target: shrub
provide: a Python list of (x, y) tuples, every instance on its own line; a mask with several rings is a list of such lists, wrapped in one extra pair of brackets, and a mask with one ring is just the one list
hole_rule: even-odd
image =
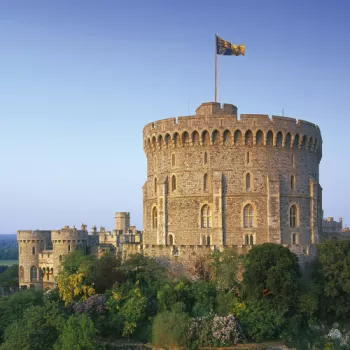
[(156, 347), (181, 347), (185, 346), (188, 340), (187, 338), (189, 322), (188, 316), (184, 312), (165, 311), (165, 312), (158, 314), (155, 319), (153, 325), (152, 333), (153, 343)]

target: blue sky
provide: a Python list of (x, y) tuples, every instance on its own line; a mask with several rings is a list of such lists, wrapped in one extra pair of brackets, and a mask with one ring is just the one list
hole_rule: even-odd
[(133, 223), (142, 228), (142, 186), (146, 177), (145, 157), (142, 148), (142, 127), (149, 122), (163, 118), (192, 114), (202, 102), (212, 101), (214, 97), (214, 33), (236, 44), (245, 43), (246, 57), (219, 57), (219, 101), (237, 105), (240, 113), (281, 114), (283, 107), (286, 116), (312, 121), (320, 126), (323, 138), (323, 157), (320, 169), (320, 182), (323, 188), (323, 205), (325, 216), (341, 217), (350, 225), (348, 201), (350, 194), (349, 175), (350, 81), (350, 2), (345, 0), (331, 1), (260, 1), (143, 1), (77, 1), (1, 0), (0, 9), (0, 233), (13, 233), (18, 229), (54, 228), (82, 223), (113, 228), (114, 211), (130, 211)]

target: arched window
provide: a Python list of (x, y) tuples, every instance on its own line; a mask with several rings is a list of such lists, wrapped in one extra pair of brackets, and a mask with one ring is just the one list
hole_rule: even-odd
[(247, 173), (246, 176), (246, 190), (247, 192), (250, 191), (251, 187), (251, 178), (250, 173)]
[(32, 254), (35, 255), (35, 247), (32, 247)]
[(176, 177), (174, 174), (172, 177), (172, 191), (175, 191), (176, 189)]
[(30, 269), (30, 277), (31, 281), (36, 280), (37, 278), (37, 270), (36, 266), (32, 266)]
[(204, 152), (204, 164), (207, 164), (208, 160), (208, 156), (207, 152)]
[(294, 168), (295, 166), (295, 159), (294, 154), (291, 154), (291, 164)]
[(59, 262), (62, 262), (62, 255), (60, 255), (59, 258)]
[(173, 239), (173, 235), (171, 234), (169, 234), (169, 244), (171, 247), (174, 243)]
[(204, 228), (210, 228), (211, 226), (211, 211), (209, 206), (208, 205), (204, 205), (201, 210), (201, 227)]
[(157, 179), (155, 176), (154, 181), (154, 194), (157, 195)]
[(293, 174), (291, 177), (291, 181), (290, 186), (291, 190), (295, 190), (295, 177)]
[(157, 166), (157, 159), (158, 158), (154, 157), (154, 170), (156, 170)]
[(210, 246), (211, 244), (211, 240), (210, 236), (207, 236), (206, 243), (207, 246)]
[(152, 225), (153, 229), (157, 229), (157, 223), (158, 225), (157, 216), (157, 209), (155, 206), (152, 211)]
[(245, 228), (249, 228), (253, 227), (253, 207), (249, 204), (247, 204), (244, 208), (244, 226)]
[(254, 245), (254, 239), (253, 235), (250, 235), (249, 245), (250, 243), (250, 245)]
[(176, 159), (175, 154), (172, 154), (172, 167), (175, 167), (176, 163)]
[(290, 209), (290, 226), (291, 228), (295, 228), (297, 225), (297, 207), (294, 205), (292, 205)]
[(249, 235), (245, 235), (245, 245), (249, 245)]
[(206, 191), (207, 189), (207, 181), (208, 175), (206, 174), (204, 174), (203, 181), (203, 190)]
[(24, 267), (22, 266), (20, 266), (19, 271), (19, 276), (21, 282), (24, 278)]

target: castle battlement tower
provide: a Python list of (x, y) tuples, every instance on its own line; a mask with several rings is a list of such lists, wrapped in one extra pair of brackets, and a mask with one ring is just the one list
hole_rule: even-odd
[(147, 179), (143, 187), (143, 210), (144, 244), (159, 245), (191, 245), (240, 246), (272, 242), (281, 244), (307, 247), (317, 242), (322, 223), (322, 190), (319, 184), (319, 165), (322, 155), (322, 138), (318, 126), (309, 122), (286, 117), (255, 114), (242, 114), (238, 117), (236, 105), (211, 103), (204, 103), (197, 108), (196, 115), (160, 120), (147, 124), (143, 131), (144, 150), (147, 158)]

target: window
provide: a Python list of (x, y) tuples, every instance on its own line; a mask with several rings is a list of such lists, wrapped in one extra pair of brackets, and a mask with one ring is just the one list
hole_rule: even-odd
[(293, 233), (292, 236), (292, 243), (293, 245), (298, 244), (299, 244), (299, 240), (298, 233)]
[(208, 156), (207, 152), (204, 152), (204, 164), (207, 164), (208, 162)]
[(36, 280), (37, 278), (37, 270), (36, 266), (32, 266), (30, 270), (30, 277), (31, 281)]
[(173, 235), (171, 234), (169, 234), (169, 245), (172, 246), (174, 244), (173, 239)]
[(24, 279), (24, 270), (23, 266), (20, 266), (19, 273), (19, 275), (20, 281)]
[(176, 189), (176, 177), (174, 174), (172, 177), (172, 191), (175, 191)]
[(249, 228), (253, 227), (253, 207), (249, 204), (244, 207), (244, 214), (243, 212), (244, 218), (244, 228)]
[(157, 229), (157, 209), (155, 206), (152, 211), (152, 225), (153, 229)]
[(254, 236), (252, 235), (245, 235), (245, 245), (254, 245)]
[(204, 205), (201, 210), (201, 227), (204, 228), (210, 228), (211, 226), (211, 211), (209, 206), (208, 205)]
[(295, 158), (294, 154), (291, 154), (291, 164), (294, 168), (295, 166)]
[(157, 159), (158, 158), (154, 157), (154, 170), (156, 170), (157, 166)]
[(62, 255), (60, 255), (59, 258), (59, 262), (62, 262)]
[(203, 181), (203, 190), (206, 191), (207, 191), (207, 181), (208, 175), (206, 174), (204, 174)]
[(35, 247), (32, 247), (32, 254), (35, 255)]
[(172, 154), (172, 167), (175, 167), (176, 163), (176, 159), (175, 154)]
[(210, 236), (207, 236), (206, 243), (207, 246), (210, 246), (211, 244), (211, 240)]
[(246, 154), (246, 163), (249, 164), (250, 162), (250, 157), (251, 159), (250, 154), (250, 153), (249, 150)]
[(250, 191), (251, 187), (251, 177), (249, 173), (247, 173), (246, 176), (246, 190), (247, 192)]
[(68, 252), (72, 251), (71, 250), (71, 245), (68, 245)]
[(291, 177), (291, 181), (290, 186), (291, 190), (295, 190), (295, 177), (293, 174)]
[(157, 178), (154, 178), (154, 194), (157, 195)]
[(295, 228), (297, 225), (297, 207), (294, 205), (292, 205), (290, 209), (290, 226), (291, 228)]

